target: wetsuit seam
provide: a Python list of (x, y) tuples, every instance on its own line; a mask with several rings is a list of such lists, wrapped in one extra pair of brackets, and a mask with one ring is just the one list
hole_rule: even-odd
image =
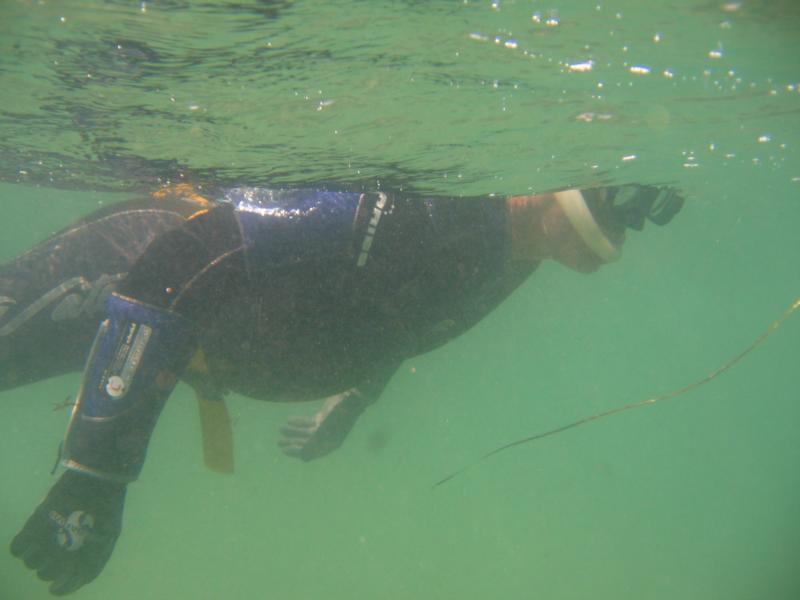
[(122, 215), (127, 215), (143, 213), (162, 213), (170, 215), (177, 215), (182, 223), (185, 219), (173, 211), (161, 209), (136, 209), (134, 210), (127, 210), (112, 214), (101, 218), (61, 232), (43, 241), (24, 253), (12, 260), (11, 263), (17, 263), (22, 262), (25, 258), (34, 253), (44, 246), (49, 245), (56, 241), (89, 229), (104, 222), (115, 219)]
[(244, 243), (216, 257), (199, 270), (190, 278), (185, 283), (180, 291), (168, 306), (172, 310), (177, 310), (177, 306), (196, 281), (206, 274), (209, 271), (214, 268), (233, 255), (239, 252), (243, 252), (245, 248)]

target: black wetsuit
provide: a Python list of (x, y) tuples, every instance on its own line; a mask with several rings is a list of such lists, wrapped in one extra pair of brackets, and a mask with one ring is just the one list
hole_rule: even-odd
[(402, 360), (434, 348), (470, 328), (501, 302), (536, 266), (512, 261), (505, 204), (501, 198), (426, 198), (377, 193), (364, 194), (318, 190), (277, 190), (237, 188), (223, 191), (207, 202), (190, 192), (161, 193), (161, 197), (119, 204), (93, 214), (0, 269), (0, 390), (13, 387), (62, 372), (81, 369), (102, 312), (102, 298), (112, 290), (156, 306), (173, 310), (191, 320), (210, 368), (203, 380), (218, 391), (231, 390), (266, 400), (299, 400), (323, 397), (375, 378), (385, 383)]
[[(228, 390), (267, 400), (328, 399), (312, 419), (289, 419), (278, 445), (288, 454), (308, 461), (338, 448), (366, 406), (375, 401), (403, 359), (430, 350), (467, 330), (495, 308), (537, 265), (512, 259), (511, 236), (518, 242), (520, 220), (509, 223), (505, 198), (422, 198), (392, 194), (246, 188), (223, 190), (207, 199), (186, 188), (159, 191), (152, 199), (120, 204), (90, 216), (0, 268), (0, 391), (86, 365), (59, 458), (65, 470), (11, 542), (10, 551), (51, 585), (54, 594), (68, 594), (96, 578), (110, 557), (121, 529), (127, 485), (140, 475), (153, 427), (179, 376), (196, 388), (201, 414), (213, 415), (217, 428), (208, 427), (208, 447), (221, 449), (219, 466), (232, 470), (232, 451), (224, 404), (212, 402)], [(595, 235), (600, 221), (639, 229), (646, 217), (663, 225), (679, 210), (683, 200), (670, 189), (626, 185), (618, 189), (570, 190), (552, 197), (571, 224), (576, 210), (596, 207)], [(626, 192), (618, 206), (614, 202), (620, 190)]]

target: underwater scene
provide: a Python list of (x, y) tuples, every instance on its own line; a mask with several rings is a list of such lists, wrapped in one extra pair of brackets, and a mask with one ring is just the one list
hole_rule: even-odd
[(69, 594), (72, 599), (311, 599), (791, 600), (800, 598), (800, 75), (800, 4), (794, 0), (426, 0), (7, 0), (0, 5), (0, 372), (0, 600), (38, 600)]

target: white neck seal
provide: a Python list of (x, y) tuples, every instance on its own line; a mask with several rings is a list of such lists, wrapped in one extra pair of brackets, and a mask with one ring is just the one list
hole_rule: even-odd
[(570, 189), (553, 193), (567, 219), (589, 249), (606, 263), (612, 262), (618, 259), (621, 254), (620, 250), (608, 239), (602, 230), (597, 224), (588, 207), (579, 189)]

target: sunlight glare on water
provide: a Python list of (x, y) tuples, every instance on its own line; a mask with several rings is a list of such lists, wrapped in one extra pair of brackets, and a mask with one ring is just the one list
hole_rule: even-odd
[(461, 194), (542, 189), (596, 180), (677, 180), (697, 164), (710, 169), (757, 160), (778, 168), (786, 157), (788, 140), (776, 133), (767, 156), (757, 142), (778, 119), (796, 109), (798, 80), (790, 67), (798, 49), (789, 40), (791, 19), (780, 19), (781, 8), (796, 16), (792, 3), (740, 5), (682, 2), (656, 7), (641, 2), (574, 2), (546, 9), (532, 2), (330, 3), (255, 3), (232, 10), (223, 2), (206, 2), (190, 9), (178, 3), (107, 3), (102, 5), (18, 2), (5, 7), (4, 29), (20, 33), (4, 37), (7, 60), (2, 98), (7, 134), (2, 145), (5, 179), (43, 181), (79, 186), (90, 178), (116, 190), (189, 171), (210, 172), (217, 178), (255, 182), (327, 180), (371, 181), (389, 177), (426, 189)]

